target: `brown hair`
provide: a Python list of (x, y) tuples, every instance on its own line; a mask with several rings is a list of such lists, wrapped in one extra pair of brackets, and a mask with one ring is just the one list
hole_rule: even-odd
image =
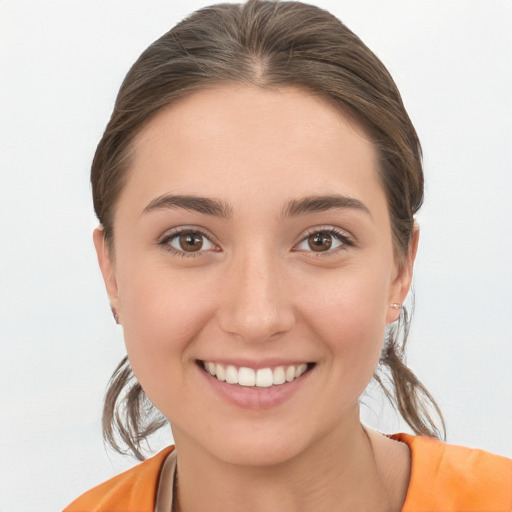
[[(387, 197), (391, 220), (395, 257), (401, 263), (409, 248), (414, 228), (414, 216), (423, 202), (423, 176), (420, 144), (395, 84), (385, 67), (360, 39), (331, 14), (317, 7), (296, 2), (250, 0), (244, 4), (221, 4), (201, 9), (185, 19), (146, 49), (128, 72), (117, 97), (113, 113), (97, 149), (92, 165), (91, 178), (95, 211), (104, 229), (104, 236), (113, 252), (114, 208), (126, 178), (134, 138), (157, 111), (185, 94), (220, 83), (243, 82), (267, 88), (287, 86), (299, 87), (315, 93), (353, 119), (369, 133), (380, 155), (380, 178)], [(405, 364), (405, 351), (409, 322), (404, 308), (397, 323), (389, 329), (379, 366), (374, 377), (405, 420), (417, 434), (440, 437), (441, 433), (432, 417), (437, 414), (444, 430), (444, 422), (438, 406), (428, 391)], [(118, 451), (123, 451), (115, 438), (119, 436), (137, 458), (143, 459), (140, 443), (167, 421), (156, 412), (131, 370), (126, 356), (112, 376), (106, 395), (103, 419), (104, 438)]]

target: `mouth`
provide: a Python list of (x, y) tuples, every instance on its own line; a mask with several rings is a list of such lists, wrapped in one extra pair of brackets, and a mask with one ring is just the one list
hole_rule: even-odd
[(206, 372), (217, 380), (228, 384), (250, 388), (264, 388), (278, 387), (296, 380), (314, 367), (316, 363), (306, 362), (298, 364), (282, 365), (272, 367), (254, 368), (243, 366), (239, 367), (232, 365), (228, 365), (207, 361), (197, 360), (199, 366)]

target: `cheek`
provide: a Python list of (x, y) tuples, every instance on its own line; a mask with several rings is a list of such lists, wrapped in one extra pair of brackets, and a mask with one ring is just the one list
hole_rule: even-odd
[(366, 379), (364, 386), (371, 377), (379, 359), (385, 332), (389, 284), (379, 271), (370, 267), (369, 270), (345, 272), (338, 277), (332, 277), (328, 283), (319, 283), (309, 295), (304, 311), (304, 316), (311, 329), (326, 346), (332, 357), (333, 371), (342, 373), (345, 379), (349, 375), (354, 376), (353, 382)]
[(158, 389), (171, 389), (169, 380), (173, 380), (172, 390), (176, 388), (183, 376), (182, 363), (189, 360), (194, 344), (194, 339), (211, 317), (213, 300), (208, 292), (208, 287), (199, 279), (191, 281), (187, 275), (172, 275), (165, 269), (146, 266), (144, 271), (126, 274), (126, 279), (120, 279), (120, 289), (122, 321), (126, 346), (131, 365), (137, 378), (145, 390)]

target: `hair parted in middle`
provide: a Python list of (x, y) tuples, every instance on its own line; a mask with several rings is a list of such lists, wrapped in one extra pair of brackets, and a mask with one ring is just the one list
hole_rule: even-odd
[[(381, 62), (354, 33), (329, 12), (314, 6), (297, 2), (250, 0), (244, 4), (219, 4), (196, 11), (157, 40), (144, 51), (126, 75), (117, 97), (112, 115), (96, 151), (91, 172), (94, 206), (112, 257), (115, 258), (114, 231), (114, 212), (117, 201), (129, 174), (134, 139), (159, 110), (194, 91), (230, 83), (248, 84), (268, 89), (291, 87), (302, 89), (321, 98), (357, 124), (371, 137), (379, 155), (379, 178), (386, 196), (390, 215), (395, 260), (402, 265), (409, 250), (414, 230), (414, 216), (423, 202), (423, 175), (420, 143), (393, 79)], [(415, 433), (442, 438), (444, 422), (435, 400), (405, 363), (405, 348), (409, 326), (407, 311), (402, 307), (399, 321), (389, 328), (380, 363), (374, 376), (390, 400)], [(157, 413), (134, 376), (126, 356), (113, 374), (106, 394), (103, 419), (104, 438), (117, 450), (123, 452), (118, 437), (138, 459), (143, 460), (141, 442), (167, 422)], [(436, 427), (435, 414), (440, 419), (441, 427)]]

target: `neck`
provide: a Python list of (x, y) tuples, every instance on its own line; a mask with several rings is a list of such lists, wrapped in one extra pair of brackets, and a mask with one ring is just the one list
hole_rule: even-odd
[[(283, 511), (298, 512), (314, 510), (318, 512), (337, 510), (384, 512), (400, 510), (407, 490), (408, 469), (393, 473), (392, 469), (400, 468), (400, 459), (387, 442), (399, 445), (375, 433), (368, 434), (357, 419), (357, 427), (327, 435), (305, 451), (288, 460), (275, 465), (260, 467), (234, 465), (223, 461), (175, 434), (178, 457), (178, 482), (174, 510), (181, 512), (204, 510), (211, 512), (236, 510), (255, 511)], [(403, 456), (405, 448), (399, 447)]]

